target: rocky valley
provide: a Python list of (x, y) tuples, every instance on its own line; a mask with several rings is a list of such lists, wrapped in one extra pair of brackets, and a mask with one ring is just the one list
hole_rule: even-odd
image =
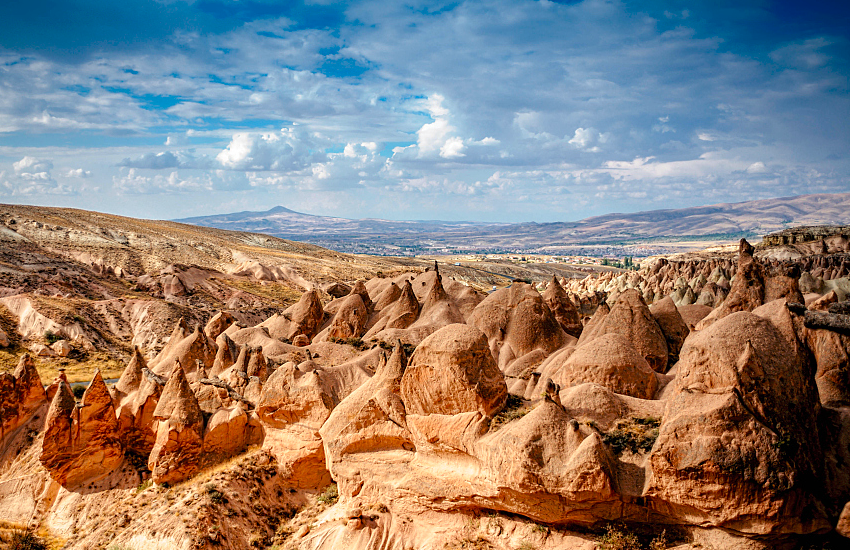
[(275, 549), (331, 550), (685, 548), (743, 549), (846, 548), (850, 530), (850, 234), (842, 227), (779, 234), (753, 246), (742, 238), (735, 253), (707, 252), (647, 260), (639, 270), (581, 273), (557, 266), (490, 265), (478, 270), (417, 259), (351, 255), (268, 236), (54, 208), (1, 206), (0, 225), (0, 543), (11, 547), (29, 532), (50, 548), (114, 550)]

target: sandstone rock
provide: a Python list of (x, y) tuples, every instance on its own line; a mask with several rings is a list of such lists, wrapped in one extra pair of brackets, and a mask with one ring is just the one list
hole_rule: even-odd
[(833, 290), (815, 300), (812, 304), (808, 306), (809, 309), (821, 311), (828, 311), (830, 305), (838, 302), (838, 297), (835, 291)]
[(263, 322), (260, 326), (264, 326), (268, 328), (271, 337), (292, 340), (299, 334), (303, 334), (309, 339), (317, 334), (324, 319), (325, 314), (319, 294), (316, 290), (311, 290), (304, 293), (296, 304), (294, 304), (285, 310), (282, 315), (276, 315)]
[(684, 342), (690, 331), (687, 325), (678, 310), (672, 299), (668, 297), (654, 304), (649, 308), (652, 315), (662, 332), (666, 340), (668, 349), (669, 362), (672, 366), (678, 359), (679, 353)]
[(173, 346), (169, 343), (157, 357), (150, 361), (149, 367), (154, 373), (164, 376), (169, 372), (175, 361), (179, 361), (187, 375), (197, 373), (199, 361), (208, 371), (212, 369), (216, 353), (215, 344), (211, 342), (200, 328), (196, 328), (192, 333), (182, 339)]
[(723, 303), (697, 325), (698, 330), (704, 328), (719, 319), (737, 311), (751, 311), (765, 302), (765, 269), (753, 256), (754, 249), (745, 239), (741, 239), (739, 246), (738, 268), (729, 294)]
[(572, 337), (566, 334), (540, 294), (529, 285), (522, 283), (514, 283), (511, 287), (499, 290), (491, 294), (477, 306), (468, 319), (468, 324), (482, 331), (487, 337), (490, 350), (497, 362), (500, 369), (507, 370), (513, 361), (539, 348), (546, 356), (564, 345), (575, 341)]
[(0, 329), (0, 347), (4, 347), (2, 348), (8, 347), (12, 344), (6, 332), (1, 328)]
[(558, 281), (554, 274), (552, 279), (543, 295), (543, 299), (564, 331), (568, 334), (576, 338), (580, 336), (583, 327), (577, 310)]
[(644, 358), (624, 336), (614, 333), (606, 333), (583, 345), (576, 348), (553, 378), (554, 382), (564, 388), (585, 383), (594, 383), (605, 387), (616, 393), (646, 399), (652, 399), (658, 386), (655, 373)]
[(124, 454), (119, 435), (117, 422), (111, 396), (98, 370), (86, 390), (78, 407), (67, 383), (60, 385), (48, 412), (40, 462), (60, 485), (73, 488), (83, 482), (104, 476), (119, 466), (123, 460)]
[(603, 334), (610, 333), (616, 333), (625, 337), (641, 354), (656, 372), (665, 372), (667, 367), (668, 353), (666, 338), (653, 317), (638, 291), (631, 289), (622, 293), (607, 314), (603, 314), (597, 323), (591, 322), (585, 329), (578, 343), (579, 347), (584, 344)]
[(769, 532), (811, 532), (825, 527), (826, 522), (806, 485), (818, 469), (822, 459), (816, 425), (818, 406), (816, 389), (797, 360), (794, 351), (778, 329), (769, 321), (747, 312), (736, 312), (722, 319), (688, 339), (681, 353), (676, 384), (668, 400), (663, 423), (650, 457), (652, 473), (646, 494), (670, 515), (688, 514), (690, 521), (698, 521), (705, 525), (733, 527), (739, 533), (757, 534)]
[(72, 347), (70, 343), (66, 340), (59, 340), (51, 345), (49, 349), (52, 349), (56, 356), (61, 357), (68, 357), (72, 351)]
[(196, 398), (190, 387), (180, 363), (175, 362), (171, 375), (163, 390), (153, 416), (158, 422), (156, 442), (148, 459), (148, 466), (151, 471), (153, 481), (157, 483), (173, 483), (181, 481), (193, 475), (200, 466), (204, 429), (204, 419)]
[(147, 364), (138, 347), (135, 346), (132, 358), (123, 372), (121, 376), (114, 386), (113, 391), (118, 400), (128, 395), (138, 389), (142, 382), (143, 378), (143, 374), (142, 369), (147, 368)]
[(30, 346), (30, 350), (35, 356), (40, 357), (54, 357), (58, 354), (50, 347), (39, 343), (37, 343)]
[(154, 418), (154, 413), (165, 384), (166, 383), (146, 368), (142, 367), (142, 377), (138, 387), (121, 400), (116, 412), (120, 436), (125, 448), (142, 455), (149, 455), (156, 442), (156, 430), (158, 423)]
[(507, 396), (507, 388), (503, 377), (490, 353), (486, 337), (481, 331), (468, 325), (452, 324), (439, 330), (424, 340), (415, 350), (401, 382), (402, 399), (407, 411), (414, 414), (457, 414), (467, 412), (478, 412), (489, 417), (503, 407)]
[(696, 304), (686, 306), (682, 306), (677, 308), (683, 320), (690, 330), (693, 330), (696, 325), (703, 319), (711, 313), (712, 308), (704, 305)]
[(368, 319), (368, 315), (367, 308), (362, 299), (361, 295), (353, 291), (343, 302), (334, 316), (327, 334), (328, 338), (338, 338), (342, 339), (359, 337), (362, 334)]
[(219, 409), (209, 420), (203, 439), (203, 451), (204, 455), (210, 454), (219, 457), (227, 457), (232, 456), (246, 449), (249, 443), (248, 414), (238, 405), (230, 409)]
[(214, 341), (230, 326), (236, 321), (232, 314), (224, 311), (220, 311), (215, 315), (213, 316), (205, 326), (203, 331), (204, 333), (210, 341)]
[(334, 409), (319, 431), (324, 445), (328, 470), (334, 475), (343, 461), (348, 460), (351, 454), (390, 451), (413, 451), (412, 436), (407, 428), (405, 407), (401, 397), (401, 382), (406, 366), (403, 348), (397, 344), (390, 358), (380, 365), (374, 376), (355, 390)]
[(238, 357), (239, 353), (239, 347), (230, 337), (227, 333), (222, 333), (216, 340), (216, 346), (217, 348), (212, 367), (208, 370), (208, 376), (213, 377), (217, 376), (232, 366)]

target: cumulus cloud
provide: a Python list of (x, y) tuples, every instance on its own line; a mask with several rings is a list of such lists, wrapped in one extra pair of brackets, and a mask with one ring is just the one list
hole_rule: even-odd
[(600, 145), (608, 142), (609, 134), (599, 132), (594, 128), (591, 127), (587, 128), (577, 128), (572, 138), (567, 143), (578, 149), (589, 152), (601, 152)]
[(306, 132), (293, 128), (283, 128), (277, 133), (240, 133), (234, 134), (228, 146), (216, 156), (216, 160), (222, 168), (233, 170), (258, 171), (298, 171), (309, 167), (316, 158), (321, 156), (311, 151), (312, 139)]
[(92, 174), (91, 171), (85, 170), (82, 168), (78, 168), (76, 169), (69, 169), (65, 174), (65, 178), (90, 178)]
[(78, 191), (70, 185), (57, 182), (51, 173), (53, 166), (52, 161), (25, 155), (22, 159), (13, 163), (13, 173), (9, 174), (4, 170), (0, 175), (0, 194), (8, 196), (57, 195), (67, 195), (74, 194)]

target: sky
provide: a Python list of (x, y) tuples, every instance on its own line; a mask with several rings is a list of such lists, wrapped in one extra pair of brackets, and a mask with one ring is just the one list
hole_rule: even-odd
[(324, 0), (32, 0), (0, 4), (0, 202), (73, 207), (144, 218), (169, 219), (283, 206), (306, 213), (356, 218), (470, 220), (509, 222), (573, 221), (598, 214), (674, 208), (814, 193), (850, 192), (850, 3), (845, 1), (663, 0), (328, 1)]

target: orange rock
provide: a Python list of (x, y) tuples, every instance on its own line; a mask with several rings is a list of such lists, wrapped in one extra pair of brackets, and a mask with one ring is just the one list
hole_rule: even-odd
[(401, 381), (401, 395), (408, 413), (424, 415), (429, 414), (456, 414), (476, 411), (485, 416), (491, 416), (503, 407), (507, 396), (507, 387), (503, 376), (490, 353), (486, 336), (479, 330), (468, 325), (452, 324), (439, 330), (427, 338), (417, 346)]
[(181, 481), (193, 475), (200, 466), (204, 429), (204, 419), (196, 398), (190, 387), (180, 363), (176, 361), (171, 375), (163, 391), (153, 415), (158, 422), (156, 442), (148, 460), (148, 466), (152, 473), (152, 479), (157, 483), (172, 483)]
[(652, 399), (658, 386), (657, 380), (654, 372), (644, 358), (624, 336), (614, 333), (606, 333), (577, 348), (563, 364), (562, 368), (552, 378), (554, 382), (564, 388), (585, 383), (594, 383), (605, 387), (616, 393), (644, 399)]
[(120, 440), (117, 421), (111, 396), (98, 370), (86, 390), (78, 407), (67, 383), (61, 384), (51, 404), (46, 421), (45, 436), (40, 457), (41, 462), (55, 480), (63, 486), (74, 487), (83, 482), (102, 477), (118, 467), (123, 462), (124, 452)]

